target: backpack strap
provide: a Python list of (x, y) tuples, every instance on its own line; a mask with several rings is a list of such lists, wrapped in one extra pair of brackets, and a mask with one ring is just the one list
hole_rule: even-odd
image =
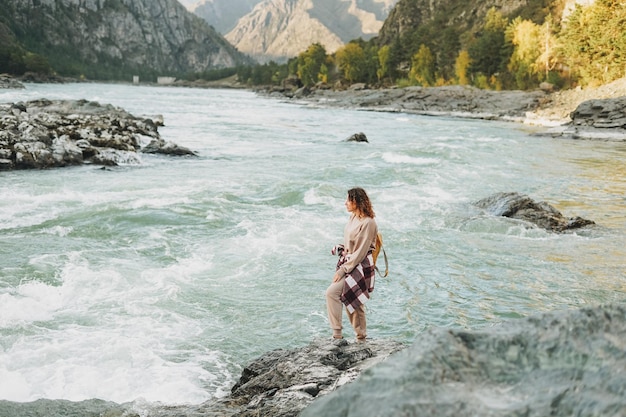
[(382, 251), (385, 264), (385, 271), (383, 275), (379, 270), (377, 266), (375, 266), (375, 269), (377, 273), (383, 277), (387, 277), (388, 275), (389, 270), (388, 269), (388, 261), (386, 253), (384, 249), (384, 246), (381, 246), (381, 251)]

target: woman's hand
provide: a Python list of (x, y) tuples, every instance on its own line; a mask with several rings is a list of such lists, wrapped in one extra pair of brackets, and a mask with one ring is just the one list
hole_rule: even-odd
[(334, 274), (333, 281), (331, 282), (335, 283), (339, 282), (343, 277), (343, 275), (339, 272), (341, 271), (338, 271)]

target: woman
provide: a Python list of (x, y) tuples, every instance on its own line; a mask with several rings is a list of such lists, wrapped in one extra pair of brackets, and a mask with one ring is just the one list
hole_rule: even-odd
[(352, 214), (344, 230), (344, 243), (333, 248), (332, 253), (340, 256), (332, 283), (326, 290), (327, 307), (330, 325), (335, 339), (342, 339), (342, 309), (345, 304), (350, 322), (354, 329), (358, 343), (366, 340), (367, 335), (364, 305), (374, 288), (374, 268), (372, 254), (375, 244), (378, 228), (374, 219), (375, 215), (369, 197), (362, 188), (349, 189), (345, 203), (347, 211)]

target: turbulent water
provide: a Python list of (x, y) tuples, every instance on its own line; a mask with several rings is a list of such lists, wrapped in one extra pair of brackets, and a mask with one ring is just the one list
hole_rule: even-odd
[[(104, 169), (88, 166), (36, 171), (0, 172), (0, 401), (0, 416), (13, 404), (45, 399), (79, 401), (91, 399), (140, 404), (197, 404), (228, 392), (246, 362), (271, 349), (301, 346), (316, 338), (329, 335), (323, 295), (335, 268), (330, 248), (340, 241), (347, 216), (343, 204), (348, 187), (364, 186), (372, 199), (390, 263), (389, 278), (380, 278), (367, 310), (369, 336), (412, 342), (428, 327), (478, 328), (534, 313), (626, 299), (626, 143), (564, 140), (533, 136), (529, 127), (508, 123), (317, 108), (260, 97), (251, 92), (119, 85), (73, 84), (68, 85), (28, 85), (26, 90), (0, 91), (0, 103), (34, 99), (85, 99), (117, 105), (136, 115), (164, 115), (163, 138), (197, 151), (198, 158), (142, 156), (142, 164)], [(471, 203), (499, 191), (516, 191), (550, 203), (567, 215), (593, 219), (598, 226), (567, 234), (552, 234), (509, 219), (486, 216)], [(355, 132), (365, 132), (371, 143), (349, 143), (342, 141)]]

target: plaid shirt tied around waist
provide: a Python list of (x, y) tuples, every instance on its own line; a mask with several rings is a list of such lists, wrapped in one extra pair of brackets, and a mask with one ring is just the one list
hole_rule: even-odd
[[(375, 270), (373, 260), (372, 252), (370, 251), (360, 264), (359, 264), (349, 273), (345, 277), (343, 292), (340, 298), (342, 302), (350, 313), (354, 312), (356, 308), (365, 303), (370, 297), (370, 293), (374, 291), (375, 277)], [(347, 261), (347, 257), (341, 254), (337, 263), (336, 270)]]

